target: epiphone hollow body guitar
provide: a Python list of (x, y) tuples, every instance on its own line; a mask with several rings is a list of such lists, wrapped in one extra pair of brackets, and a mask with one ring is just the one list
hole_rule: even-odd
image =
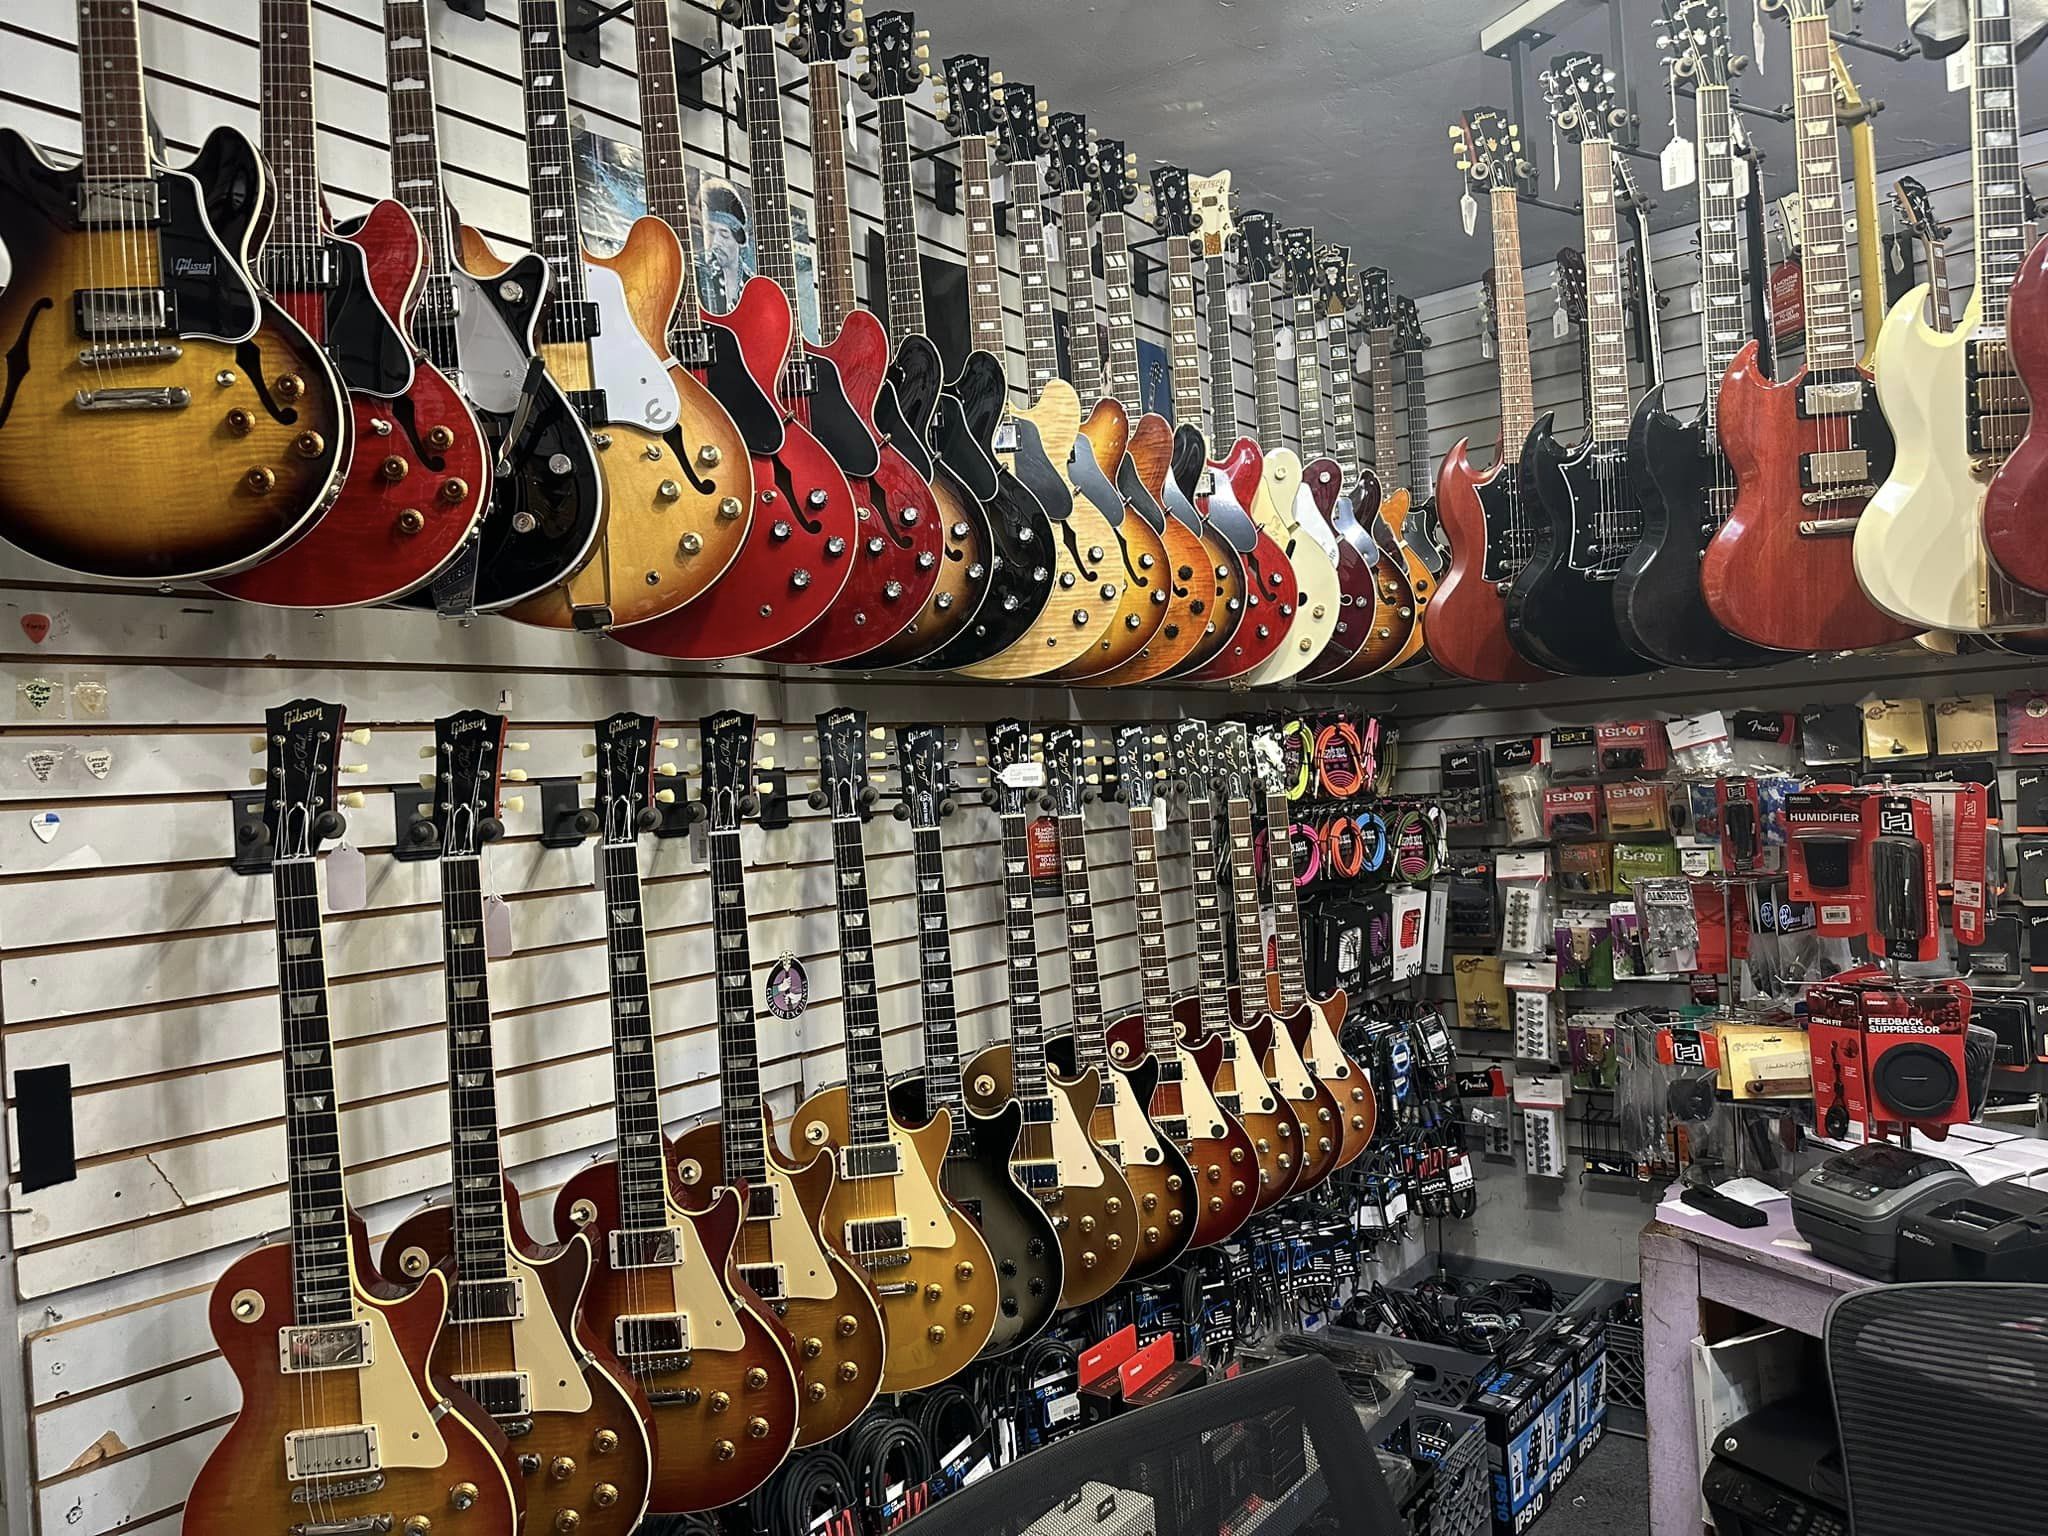
[(1451, 562), (1432, 603), (1430, 638), (1431, 658), (1447, 672), (1476, 682), (1528, 682), (1546, 675), (1544, 669), (1525, 659), (1508, 638), (1504, 598), (1507, 586), (1530, 556), (1543, 510), (1534, 500), (1525, 501), (1519, 456), (1535, 419), (1518, 216), (1518, 193), (1533, 188), (1535, 172), (1523, 149), (1520, 126), (1494, 108), (1475, 108), (1462, 115), (1452, 140), (1466, 187), (1488, 190), (1493, 231), (1502, 424), (1498, 461), (1484, 472), (1473, 466), (1469, 439), (1460, 439), (1438, 468), (1437, 504), (1452, 550)]
[(514, 1445), (527, 1521), (536, 1528), (627, 1536), (646, 1514), (653, 1451), (643, 1398), (581, 1309), (592, 1266), (591, 1238), (580, 1231), (561, 1244), (543, 1249), (527, 1232), (519, 1193), (503, 1170), (492, 1043), (481, 855), (504, 831), (499, 815), (506, 726), (505, 716), (467, 710), (436, 721), (432, 798), (422, 820), (439, 849), (450, 1082), (452, 1194), (403, 1220), (382, 1251), (383, 1274), (392, 1284), (415, 1284), (437, 1265), (453, 1265), (455, 1279), (450, 1321), (436, 1345), (434, 1364), (486, 1409)]
[[(668, 346), (684, 374), (702, 383), (736, 423), (751, 461), (752, 504), (720, 501), (719, 514), (744, 529), (737, 551), (718, 583), (686, 606), (616, 634), (632, 649), (682, 660), (756, 654), (787, 642), (815, 625), (841, 594), (853, 566), (846, 556), (856, 535), (854, 501), (847, 480), (810, 426), (813, 376), (795, 337), (793, 261), (785, 262), (786, 247), (772, 239), (761, 250), (761, 274), (746, 281), (730, 313), (711, 315), (700, 304), (694, 261), (685, 261)], [(687, 181), (682, 115), (667, 8), (653, 0), (637, 0), (633, 12), (649, 210), (670, 225), (685, 249), (694, 250), (697, 212)], [(781, 132), (769, 39), (769, 89), (750, 101), (750, 142), (755, 142), (757, 198), (769, 193), (761, 214), (773, 226), (787, 221), (786, 191), (779, 177)]]
[(597, 727), (597, 802), (612, 1022), (616, 1140), (613, 1154), (579, 1171), (558, 1192), (553, 1210), (558, 1233), (587, 1233), (596, 1259), (585, 1312), (645, 1395), (659, 1450), (650, 1500), (654, 1512), (677, 1514), (720, 1507), (751, 1493), (782, 1464), (799, 1433), (799, 1391), (789, 1335), (735, 1267), (744, 1210), (740, 1190), (726, 1185), (700, 1210), (686, 1210), (672, 1174), (662, 1117), (637, 841), (658, 822), (654, 724), (648, 717), (622, 713)]
[[(797, 1444), (814, 1445), (846, 1429), (868, 1408), (880, 1387), (885, 1346), (878, 1300), (824, 1217), (835, 1179), (832, 1157), (820, 1150), (798, 1164), (779, 1150), (761, 1088), (741, 838), (741, 819), (758, 811), (753, 716), (725, 710), (700, 722), (702, 790), (710, 848), (719, 1019), (720, 1106), (718, 1115), (677, 1138), (673, 1154), (674, 1178), (683, 1199), (701, 1203), (731, 1188), (741, 1192), (744, 1216), (734, 1256), (740, 1280), (772, 1310), (793, 1338), (802, 1394)], [(653, 732), (653, 721), (635, 720), (626, 730)]]
[(417, 359), (406, 331), (422, 278), (422, 234), (403, 204), (381, 200), (343, 234), (331, 228), (320, 203), (310, 0), (264, 0), (259, 27), (263, 140), (278, 192), (257, 265), (266, 289), (307, 333), (324, 344), (349, 392), (355, 451), (336, 501), (310, 531), (260, 566), (216, 581), (217, 589), (246, 601), (319, 608), (383, 602), (401, 595), (433, 576), (469, 537), (485, 504), (491, 476), (480, 424), (453, 387), (431, 364)]
[[(1067, 1270), (1059, 1233), (1019, 1164), (1026, 1157), (1026, 1108), (1011, 1091), (1010, 1075), (971, 1105), (962, 1072), (953, 986), (953, 965), (940, 820), (952, 807), (953, 786), (945, 738), (934, 726), (901, 727), (897, 735), (903, 806), (911, 829), (916, 871), (925, 1056), (923, 1072), (902, 1079), (891, 1089), (891, 1106), (906, 1123), (921, 1123), (943, 1109), (950, 1117), (951, 1135), (942, 1175), (944, 1193), (976, 1224), (993, 1257), (998, 1288), (997, 1320), (983, 1355), (1012, 1351), (1042, 1333), (1059, 1310)], [(1012, 828), (1004, 823), (1006, 846)]]
[(908, 1128), (890, 1111), (874, 970), (863, 839), (864, 814), (872, 801), (866, 712), (842, 707), (819, 715), (817, 725), (821, 797), (831, 816), (844, 1000), (847, 1083), (815, 1094), (800, 1107), (792, 1126), (792, 1145), (832, 1149), (839, 1176), (825, 1213), (857, 1264), (867, 1271), (881, 1300), (888, 1346), (882, 1384), (885, 1391), (917, 1390), (944, 1381), (965, 1367), (988, 1344), (998, 1320), (998, 1280), (990, 1249), (967, 1215), (943, 1194), (943, 1164), (951, 1142), (951, 1114), (942, 1107), (922, 1127)]
[(1838, 147), (1835, 75), (1826, 0), (1791, 0), (1799, 191), (1804, 212), (1805, 367), (1776, 382), (1764, 377), (1754, 341), (1739, 350), (1720, 384), (1717, 409), (1722, 446), (1736, 477), (1734, 505), (1707, 549), (1699, 575), (1708, 606), (1724, 628), (1754, 644), (1784, 651), (1851, 649), (1905, 640), (1917, 626), (1907, 626), (1873, 605), (1857, 582), (1853, 551), (1856, 527), (1869, 498), (1891, 472), (1895, 442), (1868, 373), (1859, 366), (1853, 336), (1853, 294)]
[(0, 129), (0, 213), (7, 277), (0, 308), (0, 534), (31, 555), (95, 577), (158, 583), (229, 573), (280, 549), (327, 508), (350, 456), (351, 422), (343, 386), (321, 346), (251, 281), (246, 263), (273, 191), (257, 149), (237, 130), (216, 129), (184, 169), (170, 170), (154, 154), (146, 118), (136, 10), (81, 0), (77, 7), (84, 149), (79, 163), (59, 170), (13, 129)]
[(1630, 648), (1617, 621), (1613, 590), (1621, 565), (1641, 537), (1641, 511), (1628, 471), (1627, 443), (1632, 411), (1624, 304), (1625, 280), (1616, 219), (1616, 199), (1630, 190), (1610, 136), (1615, 104), (1611, 75), (1598, 54), (1559, 56), (1545, 75), (1553, 114), (1561, 131), (1580, 145), (1587, 260), (1586, 399), (1589, 430), (1583, 442), (1569, 450), (1554, 437), (1552, 413), (1539, 417), (1522, 452), (1523, 495), (1544, 509), (1529, 559), (1516, 573), (1506, 597), (1509, 638), (1528, 659), (1552, 671), (1610, 677), (1645, 671), (1652, 664)]
[(242, 1403), (234, 1421), (209, 1453), (186, 1500), (182, 1528), (192, 1536), (239, 1530), (290, 1532), (316, 1518), (343, 1530), (446, 1531), (475, 1536), (518, 1536), (522, 1513), (506, 1438), (477, 1403), (435, 1368), (436, 1346), (447, 1318), (451, 1278), (445, 1266), (429, 1267), (409, 1289), (387, 1286), (372, 1267), (365, 1227), (346, 1202), (320, 926), (318, 851), (345, 830), (335, 792), (344, 710), (316, 700), (300, 698), (266, 712), (263, 816), (271, 850), (283, 1041), (290, 1236), (238, 1258), (216, 1282), (209, 1305), (210, 1329), (241, 1388)]

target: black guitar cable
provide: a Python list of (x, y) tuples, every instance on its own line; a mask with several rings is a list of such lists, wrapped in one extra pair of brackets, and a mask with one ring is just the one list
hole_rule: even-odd
[(854, 1471), (843, 1457), (831, 1449), (817, 1448), (794, 1453), (781, 1470), (751, 1499), (733, 1508), (734, 1515), (743, 1510), (753, 1517), (749, 1536), (806, 1536), (819, 1517), (861, 1507)]
[(934, 1450), (918, 1424), (892, 1409), (872, 1409), (847, 1432), (843, 1444), (845, 1460), (851, 1470), (858, 1501), (879, 1523), (895, 1489), (897, 1498), (909, 1498), (911, 1491), (928, 1483), (934, 1468)]
[(960, 1386), (946, 1383), (920, 1394), (912, 1403), (915, 1420), (931, 1452), (934, 1473), (948, 1473), (949, 1479), (955, 1475), (943, 1463), (963, 1443), (969, 1445), (983, 1432), (984, 1419), (972, 1395)]

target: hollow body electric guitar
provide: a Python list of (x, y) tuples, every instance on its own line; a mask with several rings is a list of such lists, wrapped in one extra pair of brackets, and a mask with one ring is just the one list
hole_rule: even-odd
[(868, 768), (868, 728), (864, 711), (841, 708), (819, 715), (820, 798), (832, 814), (848, 1082), (814, 1095), (799, 1108), (792, 1127), (792, 1145), (832, 1149), (839, 1177), (825, 1211), (855, 1262), (868, 1273), (882, 1304), (888, 1347), (882, 1383), (884, 1391), (914, 1390), (937, 1384), (960, 1371), (987, 1345), (998, 1320), (998, 1281), (989, 1247), (966, 1214), (943, 1193), (942, 1170), (951, 1137), (951, 1115), (942, 1107), (922, 1127), (908, 1128), (889, 1109), (866, 882), (862, 819), (874, 796)]
[(646, 1512), (653, 1452), (643, 1398), (581, 1309), (592, 1265), (591, 1239), (580, 1231), (558, 1246), (543, 1248), (527, 1233), (519, 1193), (503, 1171), (493, 1055), (481, 855), (504, 831), (499, 815), (506, 717), (468, 710), (436, 721), (431, 801), (419, 826), (431, 829), (439, 858), (450, 1080), (452, 1193), (402, 1221), (381, 1252), (384, 1277), (395, 1285), (415, 1284), (437, 1265), (453, 1264), (456, 1276), (449, 1324), (436, 1345), (434, 1364), (485, 1408), (515, 1447), (527, 1520), (535, 1528), (627, 1536)]
[(740, 1190), (726, 1185), (699, 1211), (684, 1208), (663, 1135), (637, 840), (657, 823), (654, 721), (622, 713), (597, 726), (597, 791), (612, 1023), (616, 1140), (613, 1154), (576, 1173), (557, 1194), (553, 1214), (558, 1233), (587, 1233), (596, 1260), (585, 1311), (646, 1397), (659, 1450), (650, 1500), (654, 1512), (676, 1514), (716, 1508), (744, 1497), (769, 1477), (787, 1456), (799, 1430), (799, 1391), (789, 1335), (735, 1267), (739, 1233), (746, 1213)]
[(343, 740), (342, 707), (300, 698), (265, 714), (263, 818), (271, 849), (283, 1040), (290, 1238), (258, 1248), (233, 1263), (215, 1284), (208, 1310), (212, 1332), (242, 1391), (238, 1415), (207, 1456), (184, 1506), (183, 1529), (192, 1536), (236, 1530), (290, 1532), (313, 1517), (346, 1530), (437, 1530), (476, 1536), (518, 1536), (522, 1514), (505, 1437), (474, 1400), (437, 1371), (433, 1357), (448, 1314), (450, 1273), (433, 1265), (406, 1291), (382, 1283), (371, 1264), (366, 1229), (346, 1201), (321, 938), (317, 853), (345, 829), (336, 805), (337, 751)]
[(330, 228), (320, 203), (310, 0), (265, 0), (259, 28), (264, 146), (279, 192), (258, 259), (264, 287), (307, 333), (323, 344), (348, 390), (356, 450), (337, 498), (315, 526), (259, 567), (218, 580), (216, 588), (242, 600), (298, 607), (346, 606), (392, 600), (432, 577), (471, 535), (490, 489), (489, 464), (480, 424), (448, 380), (416, 354), (406, 330), (420, 286), (423, 252), (421, 232), (403, 204), (381, 200), (343, 235)]
[(702, 789), (710, 847), (718, 1004), (720, 1103), (718, 1115), (677, 1138), (672, 1165), (679, 1194), (693, 1204), (721, 1198), (725, 1189), (739, 1191), (744, 1215), (735, 1253), (738, 1277), (790, 1331), (801, 1390), (798, 1444), (816, 1444), (845, 1429), (864, 1412), (879, 1390), (885, 1346), (879, 1302), (824, 1216), (835, 1181), (833, 1158), (821, 1149), (799, 1163), (781, 1155), (761, 1086), (741, 836), (742, 818), (757, 808), (754, 717), (726, 710), (700, 722)]
[[(1027, 1107), (1014, 1092), (1009, 1058), (1001, 1060), (1001, 1082), (976, 1080), (972, 1104), (962, 1071), (954, 1000), (950, 926), (940, 820), (952, 807), (953, 785), (944, 736), (936, 727), (903, 727), (897, 734), (902, 799), (911, 830), (917, 882), (925, 1055), (924, 1071), (901, 1080), (891, 1091), (891, 1107), (907, 1122), (921, 1123), (943, 1109), (950, 1117), (951, 1136), (941, 1177), (945, 1195), (973, 1221), (990, 1248), (998, 1283), (997, 1318), (984, 1355), (1013, 1351), (1044, 1331), (1059, 1309), (1067, 1270), (1059, 1234), (1031, 1175), (1029, 1143), (1044, 1133), (1027, 1133)], [(1008, 848), (1013, 828), (1004, 821), (1005, 859), (1022, 856), (1023, 828), (1015, 828), (1018, 850)], [(1012, 980), (1012, 1010), (1017, 1010), (1020, 986)], [(1018, 950), (1011, 949), (1012, 971), (1018, 968)]]
[(17, 131), (0, 128), (0, 229), (4, 229), (6, 283), (0, 307), (0, 534), (29, 554), (90, 575), (124, 581), (159, 582), (222, 574), (251, 565), (309, 527), (332, 499), (351, 451), (351, 419), (343, 386), (323, 349), (284, 310), (261, 294), (246, 269), (255, 229), (275, 192), (254, 146), (238, 130), (216, 129), (184, 169), (167, 168), (150, 147), (136, 9), (80, 1), (78, 39), (84, 128), (82, 160), (60, 171)]

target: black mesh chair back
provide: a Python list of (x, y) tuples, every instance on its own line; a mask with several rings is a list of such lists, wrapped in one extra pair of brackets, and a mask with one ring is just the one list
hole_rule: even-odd
[(1923, 1536), (1951, 1532), (1982, 1536), (2039, 1536), (2045, 1521), (2040, 1469), (2048, 1435), (2048, 1284), (1929, 1283), (1892, 1286), (1851, 1294), (1836, 1302), (1827, 1316), (1824, 1342), (1841, 1438), (1853, 1536)]
[(1405, 1531), (1348, 1394), (1328, 1362), (1308, 1358), (1272, 1365), (1118, 1416), (1037, 1451), (949, 1496), (899, 1530), (905, 1536), (1213, 1536), (1400, 1536)]

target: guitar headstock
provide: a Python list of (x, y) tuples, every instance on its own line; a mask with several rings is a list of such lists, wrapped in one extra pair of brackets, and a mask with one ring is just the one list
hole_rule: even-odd
[(1900, 177), (1892, 189), (1892, 197), (1902, 224), (1917, 238), (1931, 246), (1940, 244), (1952, 231), (1951, 226), (1941, 221), (1934, 212), (1931, 197), (1924, 185), (1913, 176)]
[(1185, 796), (1191, 799), (1207, 798), (1211, 791), (1214, 769), (1210, 748), (1209, 728), (1204, 722), (1184, 719), (1174, 723), (1170, 733), (1170, 757), (1173, 778), (1179, 783)]
[(837, 63), (849, 59), (863, 40), (859, 6), (849, 0), (797, 0), (790, 22), (789, 44), (792, 52), (807, 64)]
[(906, 9), (878, 12), (864, 20), (867, 54), (867, 68), (861, 79), (862, 87), (877, 100), (912, 97), (931, 76), (929, 34), (916, 28), (914, 14)]
[(434, 728), (435, 772), (423, 776), (422, 784), (432, 792), (427, 821), (433, 827), (442, 858), (471, 855), (504, 834), (499, 807), (508, 718), (500, 714), (469, 710), (438, 718)]
[(657, 740), (658, 723), (654, 717), (624, 711), (599, 722), (595, 727), (596, 805), (603, 822), (602, 837), (605, 844), (626, 845), (636, 842), (640, 834), (661, 825), (662, 814), (656, 805), (673, 803), (677, 796), (674, 788), (655, 789), (657, 746), (672, 746), (674, 742)]
[(1421, 325), (1418, 307), (1414, 299), (1405, 295), (1396, 298), (1395, 349), (1402, 353), (1418, 353), (1429, 348), (1430, 342)]
[(756, 716), (726, 709), (699, 719), (702, 802), (710, 832), (737, 832), (745, 818), (759, 811), (760, 794), (755, 757), (757, 737)]
[(826, 810), (835, 820), (854, 816), (865, 822), (879, 797), (876, 775), (870, 766), (871, 740), (886, 740), (886, 734), (878, 728), (870, 730), (865, 710), (842, 707), (820, 713), (815, 720), (819, 789), (810, 800), (815, 808)]
[(1725, 0), (1663, 0), (1663, 13), (1659, 20), (1658, 48), (1667, 54), (1667, 66), (1676, 78), (1709, 87), (1726, 87), (1732, 74)]
[(1587, 316), (1587, 275), (1584, 254), (1576, 248), (1567, 246), (1560, 249), (1556, 257), (1556, 287), (1559, 307), (1573, 327), (1584, 327)]
[(1275, 216), (1269, 211), (1260, 210), (1243, 213), (1237, 221), (1241, 257), (1245, 270), (1245, 280), (1255, 283), (1267, 281), (1274, 277), (1278, 268), (1278, 248)]
[(1036, 97), (1035, 88), (1029, 84), (1004, 82), (1000, 87), (1002, 150), (1004, 160), (1012, 164), (1037, 160), (1046, 153), (1050, 130), (1049, 105)]
[(1320, 247), (1316, 254), (1316, 274), (1317, 290), (1325, 306), (1326, 313), (1332, 317), (1342, 317), (1349, 312), (1354, 296), (1349, 246), (1332, 244)]
[(1252, 800), (1258, 791), (1252, 771), (1248, 729), (1242, 721), (1225, 720), (1214, 723), (1209, 732), (1213, 761), (1213, 774), (1218, 791), (1226, 800)]
[(1280, 258), (1291, 292), (1297, 297), (1313, 297), (1318, 291), (1319, 278), (1313, 229), (1305, 227), (1290, 227), (1280, 231)]
[(760, 26), (778, 27), (791, 18), (798, 5), (798, 0), (723, 0), (719, 14), (727, 24), (743, 27)]
[(307, 860), (319, 854), (322, 844), (340, 837), (347, 828), (340, 811), (338, 752), (343, 738), (345, 707), (303, 697), (266, 711), (262, 748), (266, 761), (262, 771), (263, 817), (274, 861)]
[(1372, 266), (1362, 269), (1360, 277), (1361, 312), (1364, 326), (1370, 331), (1383, 331), (1392, 329), (1395, 323), (1395, 313), (1390, 274), (1384, 267)]
[(1766, 13), (1783, 16), (1792, 21), (1824, 19), (1828, 14), (1835, 0), (1760, 0), (1761, 7)]
[(1195, 228), (1205, 257), (1218, 257), (1227, 253), (1238, 232), (1232, 206), (1231, 172), (1226, 170), (1211, 176), (1189, 178), (1189, 189), (1194, 208)]
[(1270, 718), (1259, 722), (1250, 729), (1250, 751), (1252, 772), (1261, 794), (1265, 796), (1285, 795), (1288, 787), (1286, 767), (1286, 728), (1284, 722)]
[(1095, 194), (1105, 215), (1122, 212), (1132, 206), (1139, 198), (1138, 156), (1119, 139), (1098, 139), (1095, 146)]
[(1536, 186), (1536, 169), (1525, 153), (1520, 125), (1496, 108), (1482, 107), (1469, 110), (1449, 130), (1456, 161), (1471, 186), (1483, 189), (1533, 192)]
[(1050, 126), (1049, 161), (1052, 187), (1064, 191), (1091, 191), (1095, 173), (1095, 154), (1094, 139), (1083, 114), (1063, 111), (1052, 115)]
[(1154, 170), (1151, 177), (1156, 216), (1161, 227), (1168, 236), (1186, 237), (1198, 233), (1192, 197), (1190, 173), (1183, 167), (1161, 166)]
[(902, 810), (897, 813), (907, 819), (914, 830), (930, 830), (954, 810), (954, 788), (946, 735), (940, 728), (928, 725), (898, 727), (896, 738)]
[(1030, 730), (1021, 720), (1007, 719), (990, 723), (985, 730), (989, 776), (989, 801), (1000, 815), (1024, 815), (1030, 812), (1045, 784), (1045, 766), (1035, 757)]
[(1114, 797), (1127, 806), (1150, 805), (1165, 796), (1169, 783), (1168, 734), (1156, 725), (1141, 723), (1118, 727), (1115, 739), (1114, 764)]
[(1101, 787), (1101, 772), (1092, 755), (1093, 738), (1084, 737), (1081, 726), (1070, 723), (1048, 725), (1044, 731), (1043, 756), (1054, 814), (1062, 816), (1083, 815), (1086, 803), (1095, 798)]
[(956, 138), (975, 137), (1001, 137), (1008, 119), (1001, 88), (1003, 84), (1001, 73), (992, 71), (987, 55), (959, 54), (945, 59), (943, 69), (949, 109), (945, 122), (946, 130)]
[(1555, 125), (1575, 144), (1608, 139), (1621, 114), (1614, 90), (1614, 72), (1605, 66), (1602, 56), (1588, 51), (1556, 56), (1542, 78)]

